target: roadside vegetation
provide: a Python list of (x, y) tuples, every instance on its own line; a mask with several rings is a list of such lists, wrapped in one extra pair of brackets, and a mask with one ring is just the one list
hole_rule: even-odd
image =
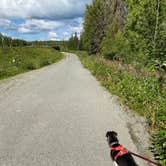
[[(146, 117), (149, 125), (150, 132), (152, 136), (153, 146), (152, 150), (156, 159), (165, 166), (166, 164), (166, 18), (166, 0), (143, 0), (139, 1), (131, 0), (93, 0), (92, 4), (87, 6), (83, 27), (83, 32), (79, 41), (79, 47), (75, 48), (73, 47), (70, 49), (81, 50), (85, 52), (76, 51), (82, 62), (110, 92), (119, 96), (123, 102), (127, 104), (131, 109)], [(71, 46), (72, 44), (74, 38), (72, 37), (69, 41)]]
[(40, 68), (44, 66), (49, 65), (58, 61), (62, 59), (62, 56), (60, 52), (56, 51), (51, 48), (47, 47), (11, 47), (13, 48), (7, 47), (5, 46), (4, 48), (0, 48), (0, 79), (2, 79), (24, 72)]
[(85, 67), (89, 69), (94, 76), (100, 81), (102, 85), (106, 88), (113, 94), (119, 96), (119, 99), (131, 109), (136, 112), (143, 116), (145, 116), (149, 125), (150, 133), (152, 136), (152, 141), (154, 146), (150, 148), (153, 152), (156, 160), (159, 160), (164, 166), (166, 163), (165, 159), (166, 157), (166, 98), (166, 82), (160, 73), (154, 70), (147, 68), (139, 68), (130, 64), (125, 64), (119, 61), (111, 61), (102, 57), (98, 55), (93, 56), (89, 56), (87, 52), (78, 51), (74, 52), (80, 57), (81, 61)]

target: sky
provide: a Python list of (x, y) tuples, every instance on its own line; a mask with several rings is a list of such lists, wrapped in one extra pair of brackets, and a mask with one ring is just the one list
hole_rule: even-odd
[(85, 14), (86, 4), (90, 4), (93, 0), (0, 0), (0, 32), (4, 35), (9, 36), (13, 38), (17, 38), (22, 39), (29, 41), (38, 40), (67, 40), (72, 34), (76, 32), (80, 34), (82, 30), (82, 26), (84, 14)]

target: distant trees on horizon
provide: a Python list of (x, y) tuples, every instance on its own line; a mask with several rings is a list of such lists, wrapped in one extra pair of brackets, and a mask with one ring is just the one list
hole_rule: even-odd
[(30, 44), (26, 41), (21, 39), (12, 39), (11, 37), (3, 35), (0, 33), (0, 46), (3, 47), (14, 47), (18, 46), (16, 47), (21, 46), (27, 46)]

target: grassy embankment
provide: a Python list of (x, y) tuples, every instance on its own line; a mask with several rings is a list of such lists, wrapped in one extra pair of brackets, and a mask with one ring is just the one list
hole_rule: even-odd
[(154, 147), (153, 151), (156, 158), (164, 165), (166, 165), (166, 83), (163, 78), (164, 75), (161, 76), (160, 73), (154, 70), (150, 70), (149, 68), (142, 68), (137, 66), (123, 64), (122, 62), (114, 61), (110, 61), (105, 59), (98, 56), (87, 56), (87, 52), (75, 52), (79, 56), (84, 66), (89, 69), (92, 73), (101, 83), (105, 87), (113, 94), (119, 96), (123, 103), (127, 104), (131, 109), (146, 117), (150, 127), (150, 132), (152, 136)]
[(17, 74), (36, 69), (40, 68), (47, 65), (54, 63), (62, 59), (62, 57), (61, 53), (54, 50), (50, 48), (38, 47), (18, 47), (16, 48), (0, 48), (0, 79), (3, 79), (8, 77), (13, 76)]

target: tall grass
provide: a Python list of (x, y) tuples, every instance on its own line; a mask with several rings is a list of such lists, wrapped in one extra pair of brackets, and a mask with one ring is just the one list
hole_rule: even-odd
[(164, 165), (166, 165), (166, 83), (157, 72), (151, 71), (153, 72), (147, 72), (147, 69), (143, 70), (144, 72), (137, 71), (134, 67), (130, 65), (126, 65), (116, 61), (112, 61), (106, 60), (100, 57), (94, 56), (87, 56), (86, 52), (76, 52), (79, 56), (81, 60), (85, 67), (89, 69), (92, 73), (102, 84), (104, 86), (112, 93), (120, 97), (121, 100), (126, 104), (133, 110), (146, 117), (150, 128), (150, 132), (152, 136), (153, 140), (154, 147), (153, 151), (156, 158)]
[(16, 48), (1, 48), (0, 51), (0, 79), (6, 78), (10, 76), (13, 76), (19, 73), (25, 72), (31, 70), (37, 69), (44, 66), (51, 64), (60, 60), (62, 57), (61, 53), (54, 50), (50, 48), (40, 47), (18, 47)]

